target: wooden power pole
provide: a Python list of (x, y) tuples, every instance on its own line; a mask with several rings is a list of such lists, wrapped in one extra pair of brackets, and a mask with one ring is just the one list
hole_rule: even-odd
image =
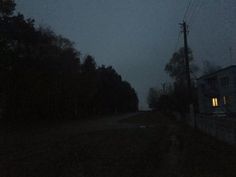
[(184, 37), (184, 42), (185, 58), (186, 75), (186, 79), (187, 83), (186, 85), (187, 87), (187, 91), (188, 99), (187, 97), (188, 102), (188, 106), (189, 116), (191, 123), (195, 129), (196, 127), (196, 119), (194, 115), (194, 109), (192, 97), (191, 79), (190, 72), (189, 58), (188, 43), (188, 31), (187, 26), (185, 21), (183, 21), (183, 23), (181, 25), (183, 29)]
[(183, 23), (181, 25), (183, 29), (184, 39), (184, 46), (185, 54), (185, 58), (186, 78), (187, 83), (186, 86), (188, 94), (188, 103), (191, 104), (192, 102), (192, 97), (191, 84), (190, 69), (189, 62), (189, 58), (188, 43), (187, 32), (188, 34), (187, 26), (185, 21), (183, 21)]

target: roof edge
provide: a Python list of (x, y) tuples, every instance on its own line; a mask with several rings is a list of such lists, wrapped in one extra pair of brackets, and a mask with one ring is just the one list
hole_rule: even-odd
[(215, 74), (223, 71), (228, 69), (235, 68), (236, 68), (236, 65), (230, 65), (230, 66), (223, 68), (211, 73), (203, 75), (196, 79), (199, 80), (203, 78), (208, 77)]

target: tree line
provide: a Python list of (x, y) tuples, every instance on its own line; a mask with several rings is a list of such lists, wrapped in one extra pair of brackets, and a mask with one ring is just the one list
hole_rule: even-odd
[[(172, 83), (164, 83), (161, 88), (157, 89), (158, 88), (150, 88), (148, 95), (147, 100), (149, 107), (153, 110), (158, 110), (166, 112), (177, 112), (184, 116), (189, 110), (189, 97), (188, 92), (186, 75), (185, 60), (185, 52), (184, 48), (180, 48), (177, 52), (173, 53), (173, 54), (169, 61), (165, 66), (165, 71), (170, 77), (172, 79)], [(196, 113), (198, 110), (198, 102), (196, 81), (197, 75), (200, 69), (194, 62), (193, 51), (189, 48), (188, 52), (189, 58), (190, 69), (191, 83), (191, 102), (193, 103)], [(213, 63), (207, 60), (203, 60), (203, 66), (201, 70), (203, 74), (207, 74), (211, 73), (220, 69), (220, 66), (218, 66)]]
[(56, 34), (51, 30), (43, 27), (35, 27), (35, 23), (33, 19), (27, 19), (20, 13), (14, 14), (16, 3), (12, 0), (5, 1), (0, 0), (0, 79), (1, 83), (0, 88), (0, 106), (2, 117), (8, 119), (52, 119), (79, 118), (94, 115), (99, 115), (137, 111), (138, 107), (138, 99), (135, 91), (128, 82), (124, 81), (112, 66), (97, 66), (94, 58), (89, 55), (82, 58), (80, 52), (76, 50), (73, 43), (68, 39)]

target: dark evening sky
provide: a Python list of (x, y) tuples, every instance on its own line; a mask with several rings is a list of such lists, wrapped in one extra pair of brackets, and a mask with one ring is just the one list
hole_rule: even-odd
[[(104, 64), (113, 66), (122, 77), (129, 82), (137, 91), (140, 101), (140, 108), (146, 108), (146, 98), (149, 87), (159, 87), (162, 83), (170, 80), (164, 71), (164, 67), (174, 51), (177, 41), (179, 30), (179, 23), (182, 22), (185, 10), (189, 0), (65, 0), (16, 0), (17, 6), (17, 11), (22, 13), (27, 17), (35, 18), (37, 24), (51, 27), (56, 33), (64, 36), (75, 42), (75, 46), (83, 55), (90, 54), (95, 57), (98, 65)], [(224, 67), (232, 64), (236, 64), (236, 0), (192, 0), (192, 5), (189, 9), (186, 20), (190, 25), (189, 44), (192, 49), (197, 64), (201, 66), (203, 60), (208, 60)], [(177, 46), (182, 46), (182, 35)], [(229, 48), (232, 48), (232, 60), (230, 56)]]

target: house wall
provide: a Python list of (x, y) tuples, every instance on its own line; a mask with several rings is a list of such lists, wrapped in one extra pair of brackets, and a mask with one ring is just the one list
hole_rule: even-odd
[[(235, 114), (227, 114), (227, 116), (221, 117), (220, 115), (216, 116), (212, 115), (199, 114), (194, 117), (194, 120), (189, 119), (189, 124), (219, 139), (231, 144), (236, 144), (236, 66), (231, 66), (209, 75), (201, 77), (197, 82), (198, 89), (198, 93), (199, 109), (200, 113), (213, 113), (215, 109), (220, 109), (226, 112)], [(207, 83), (210, 83), (206, 81), (211, 78), (216, 78), (216, 88), (213, 93), (210, 89), (203, 89), (202, 86), (208, 87)], [(219, 108), (212, 108), (211, 97), (213, 97), (216, 96), (219, 98)], [(229, 97), (228, 104), (226, 105), (223, 104), (223, 96)], [(223, 84), (222, 79), (228, 77), (228, 84)], [(204, 94), (204, 90), (205, 92), (207, 94)]]
[[(220, 102), (221, 108), (227, 112), (227, 111), (231, 112), (235, 112), (236, 108), (236, 101), (235, 103), (236, 95), (236, 91), (234, 82), (234, 78), (236, 69), (232, 68), (230, 69), (222, 71), (224, 72), (219, 72), (218, 74), (219, 84)], [(228, 77), (229, 78), (229, 82), (227, 86), (222, 86), (221, 79), (226, 78), (224, 77)], [(229, 97), (228, 104), (224, 106), (223, 103), (223, 96)]]
[[(212, 91), (216, 92), (215, 89), (211, 89), (209, 84), (207, 80), (210, 78), (216, 78), (215, 85), (217, 90), (219, 89), (219, 85), (217, 75), (211, 75), (211, 77), (207, 78), (205, 78), (198, 80), (198, 93), (199, 109), (201, 113), (212, 113), (214, 109), (212, 106), (212, 102), (211, 98), (214, 97), (215, 97), (213, 93), (211, 93)], [(219, 92), (220, 91), (217, 91), (217, 95)]]
[(234, 111), (232, 112), (236, 112), (236, 67), (235, 70), (232, 71), (232, 73), (231, 77), (232, 83), (231, 82), (232, 86), (233, 92), (232, 90), (233, 94), (232, 92), (232, 98), (231, 103), (232, 101), (232, 107), (230, 108)]
[(204, 95), (202, 85), (206, 84), (205, 83), (203, 79), (202, 79), (198, 81), (198, 97), (199, 107), (199, 111), (202, 113), (206, 113), (210, 112), (209, 103), (209, 99), (205, 96)]
[[(219, 109), (226, 112), (231, 112), (235, 113), (236, 111), (236, 67), (231, 67), (218, 72), (217, 72), (206, 77), (201, 77), (203, 78), (199, 79), (197, 83), (198, 87), (198, 93), (199, 109), (200, 113), (213, 113), (216, 108), (213, 108), (211, 102), (211, 97), (214, 97), (211, 92), (208, 91), (209, 85), (208, 81), (207, 80), (211, 78), (216, 78), (216, 87), (215, 92), (217, 92), (217, 96), (219, 99), (219, 104), (220, 106), (216, 109)], [(229, 81), (227, 85), (222, 85), (222, 79), (227, 78), (225, 77), (229, 77)], [(225, 105), (223, 103), (223, 96), (225, 96), (228, 98), (227, 103), (229, 104)], [(205, 95), (206, 91), (208, 94), (208, 96)], [(204, 84), (204, 89), (203, 87)]]

